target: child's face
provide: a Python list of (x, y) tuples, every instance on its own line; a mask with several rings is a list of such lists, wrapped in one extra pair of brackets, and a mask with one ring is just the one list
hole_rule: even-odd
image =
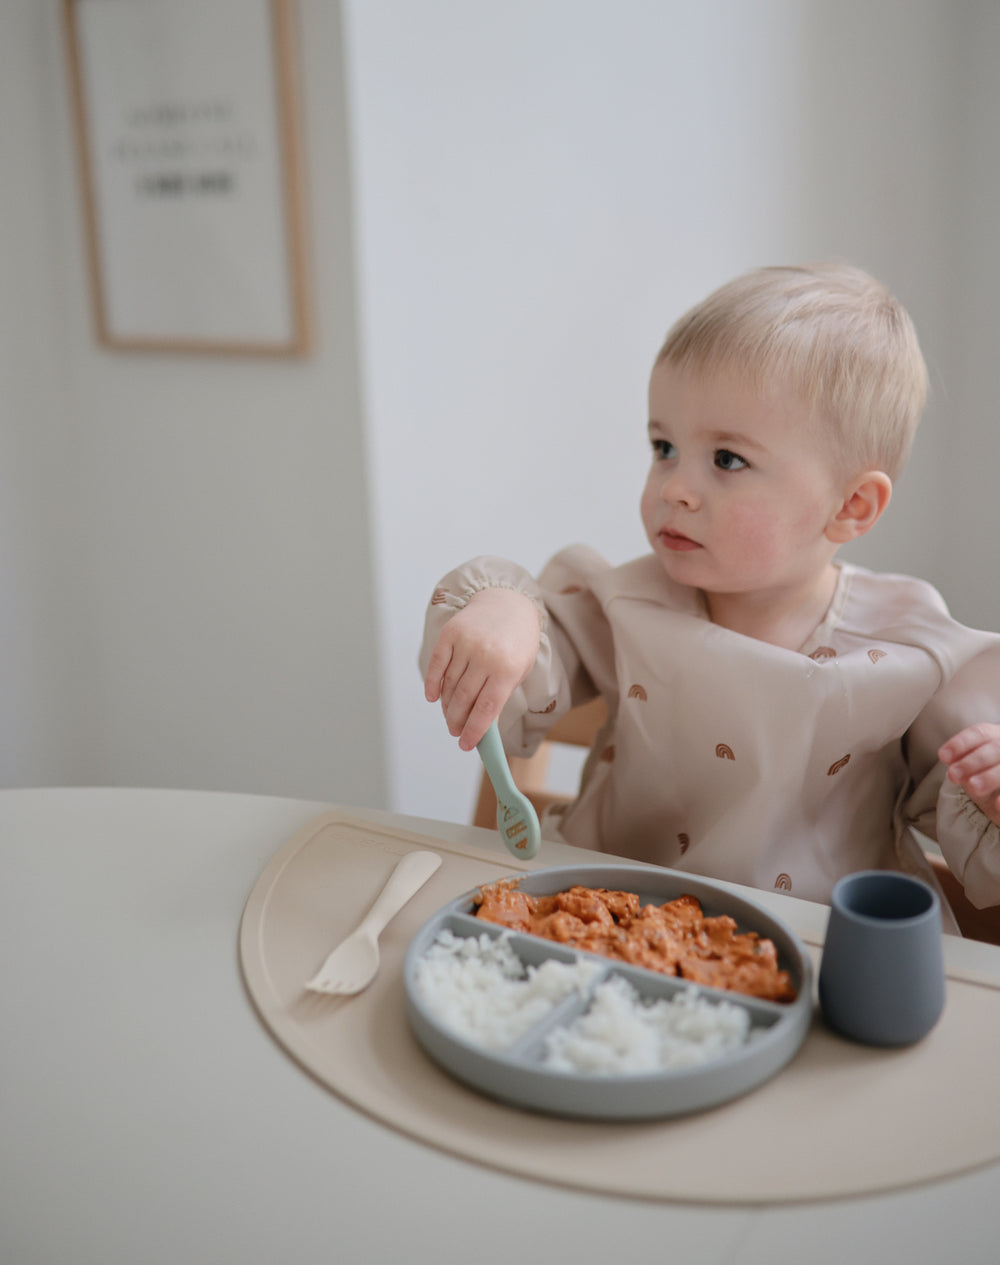
[(836, 548), (824, 531), (843, 501), (833, 465), (796, 394), (779, 384), (762, 394), (755, 393), (737, 376), (659, 364), (652, 373), (649, 392), (652, 463), (641, 501), (642, 520), (654, 552), (670, 578), (708, 593), (743, 594), (754, 592), (790, 595), (815, 581), (829, 565)]

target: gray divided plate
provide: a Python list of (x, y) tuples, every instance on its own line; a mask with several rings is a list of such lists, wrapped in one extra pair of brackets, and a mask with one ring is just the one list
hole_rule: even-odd
[[(407, 1016), (418, 1041), (429, 1056), (454, 1077), (486, 1095), (515, 1106), (555, 1115), (588, 1119), (635, 1120), (676, 1116), (708, 1108), (742, 1095), (771, 1078), (792, 1058), (805, 1038), (812, 1016), (812, 966), (804, 945), (786, 924), (752, 901), (733, 894), (716, 883), (675, 871), (636, 866), (597, 865), (539, 870), (512, 879), (523, 892), (541, 896), (579, 885), (638, 893), (642, 903), (662, 904), (686, 893), (698, 899), (706, 916), (729, 914), (742, 931), (753, 931), (775, 942), (780, 965), (789, 972), (798, 994), (793, 1003), (775, 1003), (708, 987), (578, 951), (531, 935), (508, 931), (474, 917), (473, 891), (457, 898), (424, 924), (409, 946), (404, 965)], [(586, 998), (575, 997), (561, 1003), (503, 1053), (484, 1050), (448, 1029), (426, 1007), (413, 984), (417, 963), (445, 928), (458, 936), (509, 935), (513, 949), (527, 967), (551, 958), (572, 963), (582, 956), (604, 964), (591, 989), (613, 973), (629, 979), (643, 1000), (672, 997), (694, 987), (706, 1000), (723, 999), (747, 1009), (750, 1020), (750, 1040), (710, 1063), (692, 1068), (632, 1074), (570, 1074), (544, 1067), (540, 1060), (545, 1035), (553, 1025), (569, 1023), (587, 1007)]]

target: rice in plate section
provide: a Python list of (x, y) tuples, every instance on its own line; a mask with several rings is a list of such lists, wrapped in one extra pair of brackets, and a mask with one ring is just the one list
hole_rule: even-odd
[(773, 942), (789, 1000), (779, 1001), (717, 988), (583, 950), (484, 920), (476, 915), (482, 888), (462, 895), (424, 924), (411, 943), (403, 966), (408, 1020), (424, 1051), (450, 1074), (475, 1089), (508, 1104), (550, 1114), (589, 1119), (625, 1120), (667, 1117), (705, 1109), (746, 1093), (772, 1077), (793, 1057), (804, 1039), (812, 1016), (812, 967), (807, 951), (793, 931), (764, 908), (708, 880), (670, 870), (636, 866), (597, 865), (540, 870), (509, 881), (509, 889), (535, 898), (580, 887), (636, 894), (640, 906), (657, 905), (693, 896), (707, 918), (732, 917), (739, 935), (750, 933)]

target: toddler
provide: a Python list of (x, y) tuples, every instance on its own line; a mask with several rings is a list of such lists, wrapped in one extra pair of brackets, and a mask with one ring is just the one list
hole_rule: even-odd
[(427, 700), (441, 702), (449, 730), (468, 751), (497, 717), (508, 753), (529, 756), (562, 713), (600, 694), (609, 716), (587, 760), (577, 798), (561, 817), (543, 818), (543, 834), (575, 845), (828, 903), (835, 880), (861, 868), (895, 868), (935, 881), (911, 826), (936, 840), (971, 901), (980, 908), (1000, 902), (1000, 638), (953, 621), (940, 595), (925, 582), (836, 561), (837, 549), (871, 530), (888, 505), (926, 401), (926, 370), (911, 320), (890, 292), (862, 271), (838, 264), (760, 269), (721, 287), (673, 326), (654, 364), (649, 389), (650, 470), (639, 505), (651, 553), (616, 567), (581, 545), (560, 552), (536, 580), (519, 565), (497, 558), (478, 558), (445, 576), (431, 598), (421, 656)]

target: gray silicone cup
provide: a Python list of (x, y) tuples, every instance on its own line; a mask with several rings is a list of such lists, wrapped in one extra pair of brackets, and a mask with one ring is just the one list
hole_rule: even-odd
[(928, 884), (912, 876), (886, 871), (861, 871), (842, 878), (833, 889), (830, 915), (819, 973), (819, 1002), (828, 1025), (845, 1037), (868, 1045), (889, 1047), (910, 1045), (926, 1036), (938, 1022), (944, 1007), (945, 991), (940, 904), (937, 894)]
[[(463, 1083), (506, 1104), (555, 1115), (596, 1120), (638, 1120), (682, 1115), (715, 1106), (748, 1092), (774, 1076), (797, 1052), (809, 1027), (813, 1012), (812, 965), (805, 947), (789, 927), (760, 906), (712, 882), (675, 871), (639, 866), (596, 865), (541, 870), (512, 879), (527, 894), (543, 895), (580, 885), (636, 892), (642, 902), (660, 904), (685, 894), (698, 898), (706, 915), (730, 914), (741, 931), (753, 931), (774, 941), (781, 966), (789, 972), (798, 993), (793, 1003), (776, 1003), (699, 985), (569, 948), (531, 935), (512, 932), (474, 917), (473, 891), (458, 898), (425, 923), (410, 944), (403, 967), (408, 1020), (420, 1045), (435, 1062)], [(751, 1026), (750, 1038), (743, 1046), (699, 1067), (652, 1073), (605, 1075), (568, 1074), (542, 1066), (540, 1059), (546, 1035), (554, 1025), (566, 1025), (585, 1010), (594, 987), (613, 973), (626, 977), (646, 1001), (693, 989), (708, 1000), (725, 1000), (747, 1010)], [(444, 928), (459, 936), (508, 935), (516, 954), (527, 967), (551, 958), (569, 962), (585, 957), (603, 966), (584, 998), (576, 995), (566, 999), (503, 1053), (484, 1050), (448, 1029), (426, 1008), (413, 983), (417, 964)]]

